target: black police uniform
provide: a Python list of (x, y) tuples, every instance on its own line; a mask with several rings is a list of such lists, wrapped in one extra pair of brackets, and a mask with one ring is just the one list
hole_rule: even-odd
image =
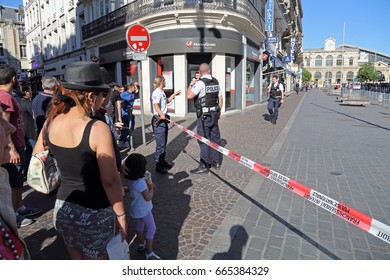
[(278, 117), (278, 112), (281, 96), (282, 94), (280, 88), (279, 90), (280, 84), (281, 83), (277, 83), (276, 87), (272, 82), (270, 89), (270, 99), (269, 97), (267, 108), (269, 112), (271, 118), (271, 122), (276, 123), (276, 121)]
[[(218, 81), (214, 78), (210, 79), (206, 78), (202, 78), (199, 80), (205, 84), (205, 96), (197, 97), (194, 101), (197, 114), (197, 133), (202, 136), (219, 145), (220, 143), (220, 132), (218, 122), (220, 116), (219, 101), (219, 92), (220, 90)], [(212, 165), (217, 168), (219, 168), (222, 160), (221, 154), (217, 151), (209, 147), (209, 146), (198, 140), (200, 151), (200, 164), (198, 168), (190, 171), (193, 173), (201, 173), (208, 172), (208, 168)]]

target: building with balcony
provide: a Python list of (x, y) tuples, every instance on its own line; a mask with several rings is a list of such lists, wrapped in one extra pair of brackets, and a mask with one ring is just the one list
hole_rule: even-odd
[[(153, 90), (152, 83), (155, 75), (165, 75), (167, 83), (166, 93), (181, 89), (183, 94), (174, 101), (170, 107), (171, 113), (182, 116), (194, 110), (193, 102), (186, 99), (186, 88), (202, 62), (210, 63), (213, 76), (219, 80), (221, 88), (225, 94), (224, 111), (237, 109), (242, 110), (253, 104), (264, 102), (267, 98), (263, 88), (263, 64), (260, 56), (265, 48), (265, 38), (272, 35), (265, 32), (265, 0), (79, 0), (24, 0), (27, 24), (28, 55), (33, 75), (50, 75), (60, 78), (66, 65), (73, 61), (84, 60), (94, 61), (105, 67), (118, 84), (139, 81), (142, 85), (146, 113), (150, 112), (150, 94)], [(277, 46), (278, 52), (274, 55), (281, 58), (290, 53), (290, 39), (302, 31), (301, 19), (302, 15), (300, 0), (274, 0), (275, 22), (275, 34), (281, 38)], [(133, 58), (133, 53), (126, 40), (126, 32), (128, 28), (137, 23), (145, 26), (150, 34), (151, 44), (147, 52), (147, 59), (138, 63)], [(299, 38), (294, 48), (298, 57), (300, 44)], [(138, 77), (137, 66), (142, 70), (142, 77)]]
[[(26, 24), (27, 52), (29, 65), (30, 77), (31, 81), (39, 81), (43, 75), (48, 75), (60, 78), (67, 64), (73, 61), (85, 60), (85, 51), (82, 44), (82, 36), (81, 27), (84, 23), (83, 18), (83, 5), (78, 6), (75, 0), (62, 0), (58, 1), (46, 0), (23, 0), (25, 10)], [(76, 10), (80, 15), (76, 16)]]
[[(100, 64), (107, 68), (119, 83), (138, 81), (142, 82), (146, 112), (150, 111), (150, 94), (153, 90), (152, 86), (153, 78), (158, 75), (165, 75), (168, 84), (165, 89), (168, 93), (181, 88), (183, 94), (175, 100), (171, 107), (172, 113), (183, 116), (187, 113), (195, 110), (192, 101), (186, 100), (186, 88), (202, 62), (210, 63), (212, 75), (219, 80), (221, 89), (225, 94), (225, 109), (243, 109), (251, 104), (260, 103), (260, 49), (265, 37), (264, 30), (264, 1), (230, 0), (135, 0), (109, 13), (111, 6), (105, 6), (103, 1), (92, 1), (85, 4), (85, 13), (90, 15), (97, 11), (103, 16), (83, 26), (83, 41), (86, 51), (87, 59), (98, 58)], [(132, 53), (126, 41), (126, 29), (138, 22), (146, 27), (150, 34), (151, 44), (147, 52), (148, 59), (141, 62), (142, 73), (142, 80), (137, 75), (137, 71), (128, 71), (138, 64), (132, 58)]]
[(27, 63), (26, 40), (25, 34), (24, 13), (22, 6), (16, 7), (9, 7), (0, 5), (0, 63), (6, 64), (14, 68), (19, 74), (20, 78), (24, 78), (26, 74), (25, 70), (29, 68)]
[(390, 56), (385, 54), (364, 48), (345, 44), (336, 47), (336, 40), (332, 38), (326, 38), (324, 48), (316, 49), (309, 49), (303, 50), (304, 66), (313, 76), (314, 81), (322, 80), (327, 85), (354, 81), (358, 73), (359, 68), (365, 63), (370, 62), (374, 63), (376, 70), (380, 71), (384, 78), (384, 81), (390, 82)]
[(302, 63), (302, 40), (303, 36), (302, 31), (302, 24), (303, 12), (301, 2), (300, 0), (281, 0), (279, 1), (275, 1), (274, 14), (274, 26), (272, 31), (268, 31), (264, 46), (266, 57), (269, 57), (263, 61), (262, 99), (265, 100), (267, 97), (267, 88), (271, 81), (272, 76), (276, 74), (279, 76), (279, 82), (283, 83), (287, 92), (293, 89), (294, 85), (294, 81), (297, 77), (294, 73), (298, 72)]

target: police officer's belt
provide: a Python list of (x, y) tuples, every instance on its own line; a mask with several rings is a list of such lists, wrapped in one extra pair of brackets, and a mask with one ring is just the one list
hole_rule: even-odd
[(218, 111), (218, 107), (203, 107), (202, 110), (203, 113), (208, 113), (214, 111)]

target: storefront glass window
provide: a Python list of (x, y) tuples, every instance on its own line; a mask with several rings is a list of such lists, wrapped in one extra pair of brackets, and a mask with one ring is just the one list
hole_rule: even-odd
[(255, 84), (254, 86), (255, 78), (255, 63), (250, 61), (247, 61), (246, 74), (246, 106), (254, 104), (255, 98)]
[(230, 56), (226, 56), (226, 60), (225, 81), (226, 101), (226, 110), (233, 109), (237, 108), (236, 107), (236, 101), (235, 74), (235, 58)]

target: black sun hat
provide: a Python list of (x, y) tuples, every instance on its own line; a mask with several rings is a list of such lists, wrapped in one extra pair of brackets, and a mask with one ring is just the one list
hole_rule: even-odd
[(97, 63), (88, 61), (76, 61), (78, 62), (73, 62), (67, 65), (64, 72), (64, 79), (58, 82), (65, 88), (75, 90), (88, 90), (95, 91), (99, 90), (104, 91), (108, 91), (110, 88), (103, 80), (102, 74), (100, 68), (100, 67)]
[(116, 84), (112, 79), (110, 75), (107, 70), (103, 67), (100, 67), (100, 71), (101, 69), (102, 76), (104, 83), (111, 87), (117, 86), (116, 85)]

